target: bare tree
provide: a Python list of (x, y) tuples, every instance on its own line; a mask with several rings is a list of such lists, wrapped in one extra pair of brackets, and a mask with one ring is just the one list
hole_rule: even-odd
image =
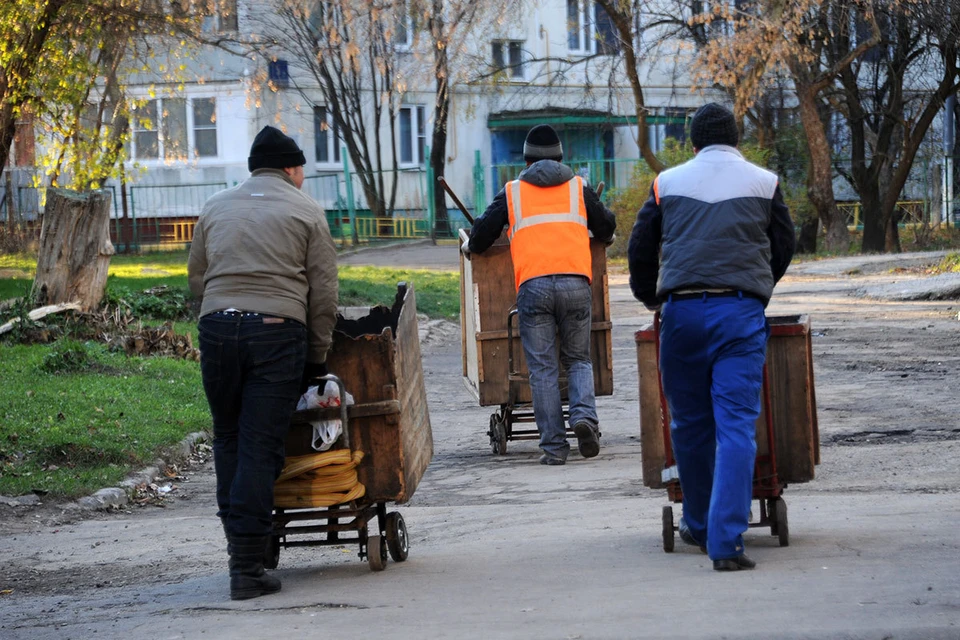
[(828, 60), (825, 51), (833, 36), (830, 26), (831, 0), (758, 0), (733, 9), (718, 0), (710, 0), (698, 20), (708, 25), (717, 20), (732, 22), (733, 28), (725, 36), (712, 38), (701, 50), (699, 81), (724, 86), (733, 93), (737, 112), (744, 113), (779, 73), (787, 73), (792, 81), (805, 134), (809, 159), (808, 194), (825, 229), (827, 248), (843, 252), (849, 245), (849, 235), (844, 218), (837, 209), (833, 187), (832, 151), (821, 109), (823, 95), (840, 73), (880, 40), (879, 30), (869, 5), (857, 13), (866, 27), (865, 38), (843, 56)]
[[(900, 251), (900, 244), (895, 211), (921, 145), (935, 117), (943, 108), (946, 99), (960, 87), (960, 0), (925, 0), (921, 2), (877, 2), (874, 10), (882, 27), (880, 43), (841, 70), (837, 86), (836, 105), (846, 119), (850, 135), (851, 165), (845, 174), (860, 197), (864, 227), (862, 248), (863, 252)], [(831, 25), (835, 35), (827, 48), (827, 61), (842, 59), (857, 47), (858, 21), (849, 19), (850, 15), (858, 16), (855, 2), (851, 0), (833, 0)]]
[[(310, 76), (311, 83), (293, 81), (308, 102), (314, 102), (318, 90), (354, 166), (369, 208), (375, 217), (391, 217), (396, 203), (398, 180), (385, 180), (388, 173), (397, 171), (396, 117), (400, 108), (400, 100), (406, 87), (397, 63), (397, 43), (404, 25), (405, 3), (399, 1), (374, 3), (352, 0), (277, 0), (263, 5), (257, 17), (264, 30), (261, 39), (269, 56), (288, 59)], [(383, 140), (384, 125), (390, 138)]]

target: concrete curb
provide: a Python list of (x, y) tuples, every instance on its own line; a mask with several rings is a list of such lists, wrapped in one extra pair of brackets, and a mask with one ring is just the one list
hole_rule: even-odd
[(194, 432), (186, 436), (182, 441), (168, 449), (165, 453), (165, 458), (157, 458), (151, 465), (130, 474), (116, 487), (103, 488), (91, 495), (81, 498), (75, 502), (65, 506), (65, 508), (76, 508), (89, 511), (115, 509), (128, 504), (138, 486), (151, 483), (162, 475), (164, 469), (169, 466), (181, 462), (189, 457), (198, 443), (211, 440), (209, 432)]

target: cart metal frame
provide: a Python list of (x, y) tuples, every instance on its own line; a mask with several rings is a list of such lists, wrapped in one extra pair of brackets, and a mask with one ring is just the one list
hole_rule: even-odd
[[(529, 375), (520, 373), (515, 365), (513, 321), (518, 315), (518, 310), (515, 305), (508, 311), (507, 332), (509, 384), (508, 401), (500, 406), (490, 417), (488, 433), (491, 449), (494, 454), (502, 455), (506, 453), (508, 440), (539, 440), (540, 436), (537, 428), (514, 429), (514, 425), (535, 423), (532, 402), (518, 402), (520, 384), (529, 385)], [(568, 404), (563, 402), (562, 417), (566, 425), (569, 418)], [(576, 438), (575, 432), (568, 425), (565, 430), (566, 438)], [(562, 375), (558, 379), (558, 384), (563, 388), (567, 381), (566, 376)], [(598, 430), (598, 436), (602, 435)]]
[[(765, 454), (758, 452), (755, 462), (752, 499), (759, 501), (759, 520), (749, 522), (749, 528), (770, 528), (770, 535), (778, 538), (779, 546), (784, 547), (789, 546), (789, 530), (787, 514), (787, 506), (781, 494), (787, 485), (781, 482), (777, 471), (776, 446), (771, 407), (768, 368), (766, 362), (763, 367), (762, 402), (769, 451)], [(660, 318), (658, 312), (654, 317), (655, 351), (657, 361), (659, 397), (661, 405), (661, 427), (665, 456), (662, 478), (666, 486), (668, 499), (673, 503), (682, 503), (682, 495), (676, 463), (673, 456), (669, 412), (662, 385), (662, 379), (659, 375), (660, 347), (659, 333)], [(678, 530), (678, 525), (674, 523), (673, 506), (668, 504), (662, 508), (662, 535), (664, 551), (669, 553), (675, 550), (675, 534)]]
[[(281, 548), (317, 546), (342, 546), (352, 543), (358, 544), (360, 560), (366, 559), (372, 571), (381, 571), (386, 568), (388, 553), (397, 563), (406, 560), (409, 552), (409, 541), (405, 521), (398, 511), (387, 512), (386, 501), (368, 502), (361, 499), (326, 507), (295, 509), (275, 508), (272, 515), (273, 527), (264, 555), (264, 568), (275, 569), (278, 565)], [(338, 413), (336, 408), (310, 410), (312, 418), (329, 419), (339, 417), (342, 425), (341, 448), (351, 449), (348, 422), (348, 405), (342, 401)], [(310, 381), (319, 384), (332, 380), (337, 385), (342, 399), (346, 397), (343, 383), (337, 376), (330, 374)], [(301, 537), (312, 536), (307, 539), (288, 539)], [(369, 531), (375, 526), (375, 534)]]

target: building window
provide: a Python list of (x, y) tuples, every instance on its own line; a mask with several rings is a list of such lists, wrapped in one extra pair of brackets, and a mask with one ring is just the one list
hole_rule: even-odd
[(395, 24), (393, 40), (394, 45), (398, 50), (407, 51), (413, 46), (414, 34), (416, 23), (406, 1), (401, 1), (396, 3), (396, 9)]
[(217, 157), (216, 98), (163, 98), (151, 100), (136, 107), (132, 120), (132, 137), (129, 153), (131, 160), (164, 160), (173, 161), (204, 157)]
[(338, 128), (326, 106), (314, 106), (315, 156), (317, 163), (340, 164), (340, 152)]
[(523, 41), (494, 41), (492, 45), (493, 65), (496, 70), (502, 70), (511, 78), (524, 78), (523, 59)]
[(612, 55), (617, 52), (617, 43), (616, 32), (611, 18), (602, 7), (591, 0), (567, 0), (568, 49), (572, 52), (585, 54)]
[(158, 121), (157, 116), (158, 100), (151, 100), (137, 109), (133, 119), (133, 129), (131, 157), (138, 159), (159, 159), (159, 132), (157, 128)]
[(237, 6), (237, 0), (220, 0), (216, 3), (216, 7), (210, 15), (203, 16), (202, 31), (210, 33), (215, 33), (234, 32), (238, 31)]
[(402, 107), (399, 114), (400, 156), (400, 164), (421, 165), (425, 164), (425, 148), (426, 144), (425, 121), (425, 107), (421, 105)]
[(198, 98), (192, 100), (193, 129), (194, 137), (194, 150), (197, 157), (217, 157), (216, 98)]

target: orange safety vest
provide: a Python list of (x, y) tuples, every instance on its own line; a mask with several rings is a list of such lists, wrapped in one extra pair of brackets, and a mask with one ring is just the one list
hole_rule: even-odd
[(505, 188), (509, 218), (508, 232), (517, 288), (527, 280), (545, 275), (564, 274), (584, 275), (589, 280), (593, 277), (586, 209), (583, 193), (582, 178), (576, 176), (564, 184), (551, 187), (540, 187), (518, 180), (508, 182)]

